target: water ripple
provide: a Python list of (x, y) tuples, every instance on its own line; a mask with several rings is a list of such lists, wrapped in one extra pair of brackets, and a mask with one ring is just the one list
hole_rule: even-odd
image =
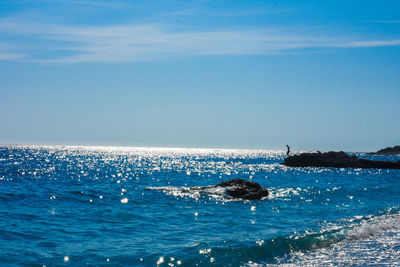
[[(0, 238), (6, 242), (0, 242), (0, 263), (7, 265), (45, 265), (50, 266), (67, 265), (156, 266), (173, 266), (216, 265), (254, 266), (274, 264), (345, 265), (354, 261), (356, 265), (380, 264), (397, 265), (400, 252), (399, 233), (400, 170), (392, 170), (337, 168), (291, 168), (280, 165), (285, 157), (285, 151), (204, 149), (90, 147), (33, 146), (0, 146)], [(241, 178), (258, 182), (270, 191), (270, 196), (262, 201), (235, 201), (225, 195), (224, 189), (194, 190), (190, 187), (213, 185), (232, 178)], [(399, 160), (400, 156), (381, 157), (385, 159)], [(356, 154), (371, 159), (372, 155)]]

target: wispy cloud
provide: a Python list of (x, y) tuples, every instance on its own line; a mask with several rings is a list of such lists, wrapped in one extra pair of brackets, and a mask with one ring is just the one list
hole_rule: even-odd
[(392, 40), (374, 40), (360, 41), (356, 41), (340, 44), (339, 43), (338, 47), (349, 48), (354, 48), (373, 47), (377, 47), (396, 46), (400, 46), (400, 39), (396, 39)]
[(182, 16), (197, 16), (220, 17), (242, 17), (259, 16), (296, 13), (299, 10), (295, 8), (276, 8), (272, 9), (260, 8), (236, 9), (228, 10), (223, 10), (225, 11), (219, 10), (210, 9), (195, 7), (190, 7), (192, 8), (183, 9), (170, 12), (166, 12), (165, 15)]
[(13, 52), (12, 51), (12, 46), (6, 43), (1, 43), (0, 41), (0, 60), (13, 61), (18, 60), (24, 58), (24, 56), (25, 55)]
[(284, 52), (301, 49), (318, 48), (348, 48), (394, 46), (400, 46), (400, 39), (380, 40), (356, 39), (344, 36), (319, 36), (296, 29), (274, 29), (273, 28), (207, 31), (176, 31), (155, 25), (144, 24), (140, 25), (94, 26), (78, 26), (38, 24), (17, 22), (10, 20), (1, 20), (0, 24), (1, 40), (15, 43), (13, 47), (8, 47), (6, 52), (2, 52), (0, 46), (0, 60), (21, 60), (39, 62), (67, 63), (84, 62), (124, 62), (158, 60), (169, 58), (215, 55), (264, 55)]
[[(95, 0), (91, 1), (77, 0), (67, 0), (69, 1), (65, 1), (69, 4), (89, 5), (96, 6), (109, 7), (120, 8), (126, 6), (122, 4), (117, 2), (118, 1), (99, 1)], [(61, 1), (57, 1), (58, 3)]]
[(38, 5), (49, 4), (64, 5), (62, 4), (70, 5), (91, 6), (101, 7), (114, 8), (120, 8), (125, 6), (127, 6), (119, 1), (107, 1), (87, 0), (43, 0), (39, 1), (35, 0), (20, 0), (20, 2), (26, 2), (30, 4), (31, 5)]
[(24, 57), (23, 55), (19, 54), (4, 52), (0, 51), (0, 60), (9, 61), (13, 61), (18, 60)]

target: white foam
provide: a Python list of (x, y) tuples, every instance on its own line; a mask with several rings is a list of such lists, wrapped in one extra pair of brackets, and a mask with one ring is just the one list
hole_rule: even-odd
[(172, 195), (172, 196), (185, 198), (186, 197), (192, 198), (198, 201), (201, 196), (206, 196), (215, 200), (223, 202), (234, 201), (239, 201), (231, 197), (227, 193), (228, 187), (207, 187), (203, 188), (199, 187), (198, 188), (194, 187), (195, 188), (185, 187), (178, 187), (168, 186), (166, 187), (148, 187), (145, 189), (160, 191), (168, 195)]
[[(384, 265), (389, 266), (400, 266), (400, 213), (389, 214), (378, 216), (369, 215), (367, 216), (355, 216), (352, 218), (344, 220), (339, 224), (332, 224), (318, 232), (323, 236), (328, 232), (339, 230), (335, 235), (339, 238), (340, 242), (334, 243), (330, 246), (309, 251), (294, 251), (288, 255), (282, 258), (277, 258), (277, 264), (270, 264), (250, 262), (244, 266), (338, 266), (367, 266), (380, 266)], [(304, 235), (316, 234), (316, 232), (312, 233), (308, 232)], [(349, 223), (344, 226), (343, 223)], [(344, 236), (343, 240), (340, 236)]]
[(307, 189), (297, 188), (280, 188), (276, 189), (274, 188), (270, 188), (268, 189), (269, 193), (269, 198), (284, 198), (295, 195), (297, 196), (298, 195), (302, 192), (307, 191)]
[(169, 186), (165, 187), (148, 187), (145, 189), (149, 190), (153, 190), (160, 191), (168, 195), (171, 195), (176, 197), (180, 197), (185, 198), (183, 197), (188, 197), (192, 198), (197, 199), (200, 197), (200, 191), (192, 190), (188, 187), (178, 187)]
[(363, 222), (359, 225), (348, 231), (347, 234), (346, 240), (361, 240), (376, 236), (388, 231), (400, 230), (400, 212), (395, 214), (391, 214), (374, 217)]

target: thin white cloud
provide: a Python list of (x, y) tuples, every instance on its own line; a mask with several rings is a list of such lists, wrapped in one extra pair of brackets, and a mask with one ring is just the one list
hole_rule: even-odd
[(21, 59), (24, 57), (22, 54), (10, 53), (5, 52), (7, 53), (5, 53), (0, 51), (0, 60), (9, 61), (13, 61)]
[(26, 2), (32, 5), (54, 4), (60, 5), (65, 4), (71, 5), (90, 6), (100, 7), (115, 8), (120, 8), (126, 6), (118, 1), (112, 0), (114, 1), (107, 1), (87, 0), (44, 0), (40, 1), (34, 0), (20, 0), (20, 2)]
[(0, 24), (0, 32), (5, 40), (7, 35), (10, 43), (12, 38), (16, 45), (14, 50), (7, 50), (0, 59), (15, 60), (21, 60), (22, 54), (26, 54), (25, 60), (39, 62), (70, 63), (79, 62), (124, 62), (158, 60), (168, 58), (216, 55), (264, 55), (309, 48), (348, 48), (394, 46), (400, 46), (400, 39), (384, 40), (355, 40), (348, 37), (326, 36), (316, 36), (311, 32), (307, 34), (297, 29), (274, 29), (270, 28), (258, 29), (252, 29), (184, 32), (168, 30), (156, 25), (128, 25), (106, 26), (73, 26), (24, 23), (20, 21), (2, 20)]
[[(115, 1), (110, 1), (106, 2), (94, 0), (93, 1), (75, 0), (69, 0), (64, 2), (71, 4), (85, 5), (98, 6), (107, 7), (120, 8), (126, 6), (122, 4)], [(59, 3), (61, 1), (54, 1)]]
[(353, 48), (372, 47), (377, 47), (396, 46), (400, 46), (400, 39), (395, 39), (393, 40), (376, 40), (358, 41), (350, 42), (338, 45), (338, 47), (349, 48)]
[(166, 12), (165, 15), (182, 16), (200, 16), (223, 17), (240, 17), (259, 16), (264, 15), (262, 16), (275, 14), (294, 13), (300, 9), (292, 8), (273, 8), (275, 9), (257, 8), (257, 7), (246, 9), (241, 9), (223, 10), (225, 11), (209, 9), (204, 9), (197, 7), (193, 7), (191, 8), (183, 9), (175, 11), (170, 12)]
[(0, 60), (11, 61), (22, 59), (24, 56), (25, 55), (13, 52), (12, 51), (12, 46), (11, 48), (10, 44), (4, 43), (0, 43)]

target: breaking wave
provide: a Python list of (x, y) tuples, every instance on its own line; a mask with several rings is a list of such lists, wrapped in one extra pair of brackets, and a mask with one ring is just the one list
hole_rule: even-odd
[[(348, 247), (357, 246), (358, 249), (360, 244), (366, 244), (370, 241), (376, 243), (382, 235), (392, 236), (394, 238), (389, 243), (386, 238), (384, 242), (386, 251), (388, 249), (388, 245), (399, 246), (400, 242), (399, 238), (400, 234), (400, 212), (392, 214), (388, 214), (379, 216), (358, 216), (342, 221), (337, 224), (328, 225), (320, 230), (301, 233), (295, 233), (289, 236), (279, 236), (267, 239), (262, 239), (251, 242), (244, 242), (227, 241), (223, 244), (209, 247), (204, 243), (194, 244), (189, 250), (193, 257), (185, 260), (182, 264), (188, 266), (199, 264), (202, 265), (225, 262), (241, 262), (241, 266), (259, 266), (281, 264), (298, 264), (302, 263), (307, 264), (321, 264), (321, 261), (315, 261), (316, 258), (326, 256), (327, 251), (338, 251), (337, 247)], [(166, 266), (177, 262), (169, 260), (175, 257), (162, 256), (163, 262)], [(144, 260), (149, 264), (159, 259), (154, 255)], [(375, 264), (370, 254), (367, 253), (365, 262), (371, 264)], [(377, 253), (375, 248), (371, 253)], [(345, 250), (350, 253), (352, 250)], [(362, 262), (361, 258), (357, 259)]]
[(216, 187), (197, 189), (192, 188), (188, 187), (179, 187), (167, 186), (165, 187), (147, 187), (146, 190), (151, 190), (160, 191), (168, 195), (176, 197), (186, 198), (190, 198), (198, 200), (202, 197), (207, 197), (214, 200), (226, 202), (229, 201), (239, 201), (236, 199), (234, 199), (227, 195), (227, 188), (221, 187)]

